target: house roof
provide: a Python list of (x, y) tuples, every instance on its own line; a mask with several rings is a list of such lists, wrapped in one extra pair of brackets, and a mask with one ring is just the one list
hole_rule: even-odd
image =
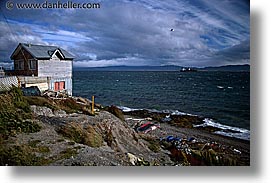
[(34, 58), (39, 59), (50, 59), (52, 56), (56, 51), (56, 50), (60, 51), (63, 56), (64, 56), (64, 60), (73, 60), (74, 56), (65, 50), (56, 46), (38, 45), (22, 43), (19, 43), (19, 44), (11, 56), (11, 59), (13, 59), (15, 55), (17, 55), (19, 51), (23, 48), (33, 56)]

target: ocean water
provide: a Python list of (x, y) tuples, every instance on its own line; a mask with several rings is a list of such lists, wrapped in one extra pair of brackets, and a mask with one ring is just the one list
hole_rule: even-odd
[(73, 71), (73, 95), (80, 96), (90, 99), (94, 94), (96, 102), (105, 105), (114, 105), (137, 109), (167, 110), (175, 112), (203, 116), (210, 125), (209, 121), (224, 125), (222, 128), (231, 127), (237, 127), (246, 132), (250, 130), (250, 72), (198, 72), (156, 71)]

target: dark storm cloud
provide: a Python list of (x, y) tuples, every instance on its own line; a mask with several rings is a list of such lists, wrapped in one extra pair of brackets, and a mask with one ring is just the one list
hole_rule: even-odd
[[(179, 1), (175, 0), (167, 1), (150, 0), (124, 1), (100, 1), (101, 9), (82, 10), (78, 9), (40, 10), (9, 10), (5, 9), (5, 2), (1, 0), (1, 14), (3, 13), (7, 20), (3, 16), (0, 16), (0, 21), (1, 25), (0, 32), (1, 47), (0, 54), (3, 59), (8, 59), (14, 48), (19, 42), (27, 42), (54, 45), (58, 45), (72, 52), (76, 57), (75, 66), (95, 66), (118, 65), (165, 65), (169, 64), (195, 66), (201, 66), (231, 64), (248, 63), (250, 50), (249, 43), (250, 37), (249, 26), (249, 3), (246, 1), (194, 1)], [(20, 2), (45, 2), (43, 1), (17, 1)], [(172, 27), (175, 31), (169, 31)]]

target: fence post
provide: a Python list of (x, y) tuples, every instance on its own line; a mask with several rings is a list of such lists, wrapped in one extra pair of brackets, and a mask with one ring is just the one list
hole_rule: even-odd
[(95, 105), (94, 100), (94, 96), (92, 96), (92, 115), (96, 114), (94, 112), (94, 103)]
[(16, 77), (18, 81), (18, 88), (21, 88), (21, 82), (18, 76), (16, 76)]

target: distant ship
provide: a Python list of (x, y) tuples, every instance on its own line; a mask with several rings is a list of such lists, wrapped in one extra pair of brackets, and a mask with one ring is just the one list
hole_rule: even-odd
[(193, 68), (187, 67), (189, 68), (182, 67), (180, 71), (181, 72), (197, 72), (197, 70)]

